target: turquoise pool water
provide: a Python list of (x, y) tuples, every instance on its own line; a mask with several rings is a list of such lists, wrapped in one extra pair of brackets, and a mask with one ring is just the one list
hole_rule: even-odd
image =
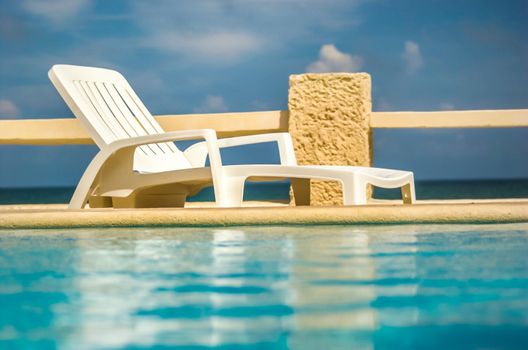
[(179, 228), (40, 231), (0, 231), (0, 349), (170, 349), (174, 348), (269, 349), (363, 349), (376, 348), (399, 349), (526, 349), (528, 344), (528, 224), (510, 225), (422, 226), (247, 227), (216, 229), (183, 229)]

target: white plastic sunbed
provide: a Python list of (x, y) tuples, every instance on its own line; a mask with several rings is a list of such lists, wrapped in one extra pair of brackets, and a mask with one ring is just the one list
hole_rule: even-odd
[[(85, 127), (100, 149), (84, 173), (69, 204), (70, 209), (83, 208), (91, 198), (103, 197), (122, 198), (130, 196), (135, 192), (156, 186), (171, 184), (181, 186), (186, 195), (193, 195), (206, 186), (213, 185), (216, 205), (220, 207), (238, 207), (242, 205), (244, 182), (248, 179), (290, 178), (297, 205), (309, 205), (309, 179), (340, 181), (343, 189), (344, 205), (367, 204), (367, 184), (385, 188), (401, 188), (404, 203), (415, 202), (413, 172), (376, 168), (348, 166), (297, 166), (291, 139), (289, 133), (278, 133), (218, 139), (214, 130), (206, 129), (165, 132), (146, 108), (123, 76), (116, 71), (100, 68), (65, 65), (54, 65), (49, 72), (49, 77), (69, 107)], [(266, 142), (277, 141), (280, 155), (280, 165), (222, 165), (220, 148)], [(205, 139), (181, 152), (173, 141)], [(208, 156), (210, 165), (205, 167)]]

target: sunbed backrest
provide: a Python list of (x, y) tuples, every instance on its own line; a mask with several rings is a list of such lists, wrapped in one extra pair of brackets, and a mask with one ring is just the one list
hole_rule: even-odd
[[(121, 74), (115, 71), (107, 69), (66, 65), (54, 65), (49, 72), (50, 79), (75, 115), (84, 125), (100, 148), (103, 148), (114, 141), (133, 137), (163, 133), (164, 131), (150, 113)], [(155, 158), (176, 155), (177, 160), (187, 164), (181, 164), (175, 168), (190, 167), (183, 154), (173, 143), (160, 143), (138, 147), (139, 152), (143, 154), (141, 158), (150, 157)]]

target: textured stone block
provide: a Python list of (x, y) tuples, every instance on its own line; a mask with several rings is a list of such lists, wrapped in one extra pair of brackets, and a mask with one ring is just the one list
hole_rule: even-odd
[[(370, 75), (366, 73), (329, 73), (327, 74), (311, 74), (291, 75), (289, 82), (289, 131), (292, 137), (297, 159), (299, 165), (353, 165), (370, 166), (372, 157), (370, 141), (371, 137), (369, 122), (372, 106), (371, 101), (371, 82)], [(333, 182), (320, 182), (312, 181), (310, 196), (310, 205), (342, 205), (342, 191), (339, 183)]]

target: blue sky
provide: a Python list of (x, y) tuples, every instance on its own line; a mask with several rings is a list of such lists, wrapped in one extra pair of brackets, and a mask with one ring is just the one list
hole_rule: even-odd
[[(372, 74), (374, 111), (528, 108), (528, 1), (508, 1), (463, 0), (459, 1), (323, 0), (140, 1), (100, 0), (0, 0), (0, 119), (62, 117), (72, 116), (47, 78), (47, 71), (55, 62), (107, 67), (119, 70), (126, 76), (153, 114), (166, 114), (287, 109), (288, 75), (310, 71), (364, 71)], [(418, 179), (528, 178), (528, 129), (377, 130), (374, 135), (375, 165), (413, 170)], [(43, 147), (21, 146), (0, 146), (0, 187), (23, 186), (74, 185), (97, 148), (91, 146)], [(253, 150), (264, 161), (273, 159), (267, 145)], [(256, 155), (241, 151), (231, 157), (243, 160)]]

